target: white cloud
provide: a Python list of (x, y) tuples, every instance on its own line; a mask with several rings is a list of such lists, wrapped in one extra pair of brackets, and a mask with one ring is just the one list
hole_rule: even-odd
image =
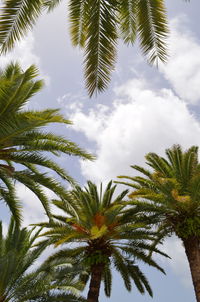
[(171, 25), (171, 33), (169, 41), (170, 58), (166, 65), (160, 68), (161, 71), (172, 86), (175, 92), (183, 99), (189, 103), (195, 104), (200, 101), (200, 87), (199, 83), (200, 79), (200, 41), (195, 37), (193, 33), (188, 30), (188, 26), (186, 17), (182, 16), (172, 20)]
[(30, 65), (34, 64), (40, 69), (40, 73), (41, 77), (45, 79), (45, 83), (49, 85), (50, 80), (49, 76), (43, 73), (42, 69), (41, 68), (41, 64), (39, 56), (35, 54), (34, 50), (34, 46), (35, 40), (34, 35), (30, 32), (26, 37), (25, 39), (20, 41), (21, 42), (17, 42), (15, 47), (12, 51), (5, 55), (1, 56), (0, 67), (4, 67), (12, 61), (15, 62), (19, 62), (22, 68), (25, 69), (29, 67)]
[(154, 91), (149, 88), (143, 79), (133, 79), (116, 89), (117, 99), (113, 103), (113, 107), (98, 105), (87, 114), (80, 109), (82, 108), (74, 109), (74, 113), (70, 117), (74, 122), (74, 130), (83, 132), (90, 141), (95, 142), (97, 158), (96, 162), (81, 162), (81, 167), (83, 175), (87, 178), (97, 181), (108, 180), (122, 174), (130, 175), (134, 171), (128, 167), (133, 164), (144, 164), (144, 155), (149, 152), (155, 152), (163, 155), (165, 149), (175, 144), (180, 144), (185, 148), (200, 143), (200, 126), (198, 122), (195, 118), (189, 111), (186, 104), (168, 89), (163, 89), (158, 91)]

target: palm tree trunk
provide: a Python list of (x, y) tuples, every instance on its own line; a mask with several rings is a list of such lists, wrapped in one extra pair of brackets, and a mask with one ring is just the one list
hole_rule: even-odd
[(102, 264), (94, 264), (91, 268), (91, 276), (89, 288), (87, 299), (88, 302), (98, 302), (98, 299), (100, 291), (101, 280), (104, 267), (105, 266), (101, 263)]
[(193, 283), (197, 302), (200, 302), (200, 242), (198, 238), (196, 237), (190, 237), (188, 238), (183, 240), (184, 245), (186, 254), (188, 259), (189, 264)]

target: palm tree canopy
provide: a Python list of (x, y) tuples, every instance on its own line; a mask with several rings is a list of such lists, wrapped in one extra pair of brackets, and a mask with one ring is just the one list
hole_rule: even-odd
[(9, 206), (10, 210), (19, 222), (20, 218), (20, 205), (15, 195), (14, 185), (13, 180), (19, 181), (35, 193), (41, 201), (48, 215), (50, 215), (50, 209), (48, 204), (48, 200), (41, 187), (44, 186), (52, 190), (57, 194), (64, 194), (64, 190), (58, 181), (48, 176), (47, 171), (38, 170), (38, 167), (52, 170), (62, 178), (73, 183), (73, 179), (68, 175), (66, 171), (57, 165), (47, 154), (57, 155), (64, 154), (78, 156), (84, 159), (92, 159), (91, 155), (80, 148), (74, 143), (61, 136), (59, 136), (45, 130), (44, 127), (52, 123), (71, 124), (71, 121), (66, 120), (57, 109), (48, 109), (40, 111), (36, 111), (24, 109), (24, 107), (32, 96), (41, 90), (43, 83), (41, 80), (34, 80), (37, 75), (37, 70), (35, 66), (29, 67), (26, 71), (22, 71), (18, 64), (10, 64), (5, 69), (0, 71), (0, 123), (1, 127), (0, 140), (0, 198)]
[[(138, 36), (143, 54), (145, 55), (150, 63), (157, 61), (167, 61), (166, 39), (168, 34), (167, 20), (164, 0), (118, 0), (69, 0), (69, 18), (71, 26), (70, 29), (72, 45), (84, 48), (85, 53), (84, 57), (86, 86), (91, 97), (94, 92), (105, 90), (111, 78), (111, 73), (115, 67), (117, 43), (118, 39), (122, 39), (125, 44), (133, 44)], [(61, 1), (57, 0), (7, 0), (3, 2), (2, 12), (0, 16), (0, 41), (2, 54), (13, 48), (15, 42), (25, 35), (27, 31), (32, 27), (43, 10), (44, 9), (49, 12), (55, 8)]]
[(160, 156), (154, 153), (147, 154), (146, 158), (146, 162), (150, 169), (150, 170), (137, 166), (131, 166), (137, 171), (144, 175), (142, 176), (129, 177), (127, 176), (120, 176), (120, 178), (124, 178), (130, 182), (119, 182), (133, 188), (133, 192), (129, 195), (132, 200), (131, 204), (135, 206), (134, 211), (135, 213), (136, 209), (141, 212), (151, 213), (154, 221), (159, 223), (165, 234), (169, 234), (174, 232), (182, 239), (192, 236), (200, 236), (200, 164), (198, 160), (198, 147), (193, 146), (184, 152), (178, 144), (169, 149), (166, 150), (166, 158)]
[[(138, 290), (142, 293), (146, 291), (152, 296), (152, 292), (149, 283), (137, 264), (137, 260), (142, 261), (162, 271), (163, 272), (162, 268), (149, 256), (149, 252), (163, 253), (157, 249), (151, 246), (150, 242), (156, 239), (155, 233), (149, 230), (144, 223), (139, 223), (127, 214), (127, 205), (124, 199), (128, 191), (124, 191), (120, 194), (114, 197), (116, 187), (110, 182), (103, 193), (101, 184), (99, 193), (95, 184), (88, 182), (87, 187), (83, 188), (77, 186), (75, 189), (68, 193), (68, 200), (54, 201), (54, 205), (64, 212), (64, 215), (53, 215), (54, 221), (38, 224), (38, 225), (49, 229), (41, 235), (47, 237), (43, 242), (46, 244), (54, 244), (54, 246), (64, 245), (66, 246), (54, 255), (54, 259), (60, 258), (71, 257), (78, 263), (82, 263), (90, 275), (93, 266), (99, 264), (103, 267), (102, 278), (104, 285), (106, 295), (110, 296), (111, 292), (112, 278), (111, 270), (113, 267), (120, 273), (126, 288), (130, 291), (132, 286), (130, 281), (134, 282)], [(74, 243), (74, 248), (72, 245), (68, 246), (69, 243)], [(72, 206), (70, 209), (69, 204)]]
[[(16, 224), (12, 218), (8, 230), (6, 237), (2, 235), (2, 225), (0, 222), (0, 269), (1, 273), (0, 284), (0, 301), (7, 302), (28, 302), (33, 301), (37, 302), (44, 301), (42, 302), (58, 301), (62, 302), (66, 301), (71, 302), (79, 301), (78, 296), (79, 292), (83, 289), (83, 285), (75, 279), (74, 274), (72, 271), (70, 261), (67, 268), (61, 265), (59, 267), (57, 262), (52, 263), (47, 267), (45, 262), (36, 269), (30, 272), (31, 267), (38, 259), (46, 247), (44, 244), (36, 247), (33, 247), (41, 230), (35, 232), (34, 230), (20, 229)], [(60, 281), (59, 273), (68, 277), (64, 280)], [(80, 301), (84, 301), (84, 299), (80, 299)]]

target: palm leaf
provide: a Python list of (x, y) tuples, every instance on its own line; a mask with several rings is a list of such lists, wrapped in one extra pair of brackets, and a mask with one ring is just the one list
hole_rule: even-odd
[(91, 17), (87, 19), (87, 36), (85, 50), (85, 70), (86, 86), (88, 90), (90, 96), (92, 96), (95, 92), (104, 90), (107, 86), (110, 80), (111, 71), (114, 69), (114, 66), (116, 54), (116, 43), (117, 39), (116, 22), (115, 1), (94, 0), (90, 0), (88, 3), (88, 15)]
[(138, 0), (130, 0), (126, 1), (120, 1), (119, 14), (119, 20), (121, 35), (122, 38), (126, 44), (133, 43), (135, 42), (137, 31), (137, 13), (136, 15), (137, 10)]
[(160, 61), (165, 62), (167, 59), (167, 51), (166, 46), (164, 42), (168, 34), (168, 31), (166, 17), (166, 12), (163, 0), (138, 0), (137, 14), (138, 26), (138, 32), (140, 40), (141, 47), (144, 54), (146, 55), (149, 62), (152, 63)]
[(0, 20), (0, 36), (1, 52), (5, 53), (9, 50), (13, 48), (15, 42), (25, 35), (29, 29), (31, 29), (33, 25), (38, 17), (41, 11), (42, 7), (42, 0), (5, 0), (3, 4), (2, 12)]
[(73, 45), (76, 46), (84, 47), (85, 45), (86, 40), (87, 36), (87, 25), (86, 27), (88, 16), (88, 1), (86, 0), (70, 0), (69, 5), (69, 12), (70, 26), (71, 40)]

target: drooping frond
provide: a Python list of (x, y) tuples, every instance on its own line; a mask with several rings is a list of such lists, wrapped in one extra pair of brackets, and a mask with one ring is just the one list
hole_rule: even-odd
[(7, 0), (3, 2), (3, 6), (0, 21), (0, 36), (1, 52), (5, 53), (9, 50), (13, 48), (15, 42), (25, 35), (29, 29), (31, 29), (38, 17), (41, 11), (42, 7), (42, 0)]
[(126, 44), (132, 43), (132, 45), (135, 41), (137, 33), (137, 10), (138, 0), (131, 0), (125, 1), (121, 0), (120, 2), (119, 0), (119, 20), (121, 35), (122, 38)]
[(48, 12), (50, 12), (60, 4), (61, 0), (43, 0), (43, 6), (46, 10), (47, 9)]
[(116, 248), (113, 252), (113, 262), (114, 266), (116, 269), (120, 274), (124, 282), (124, 284), (127, 290), (130, 291), (131, 291), (132, 287), (131, 283), (131, 279), (129, 273), (128, 267), (127, 267), (125, 259), (121, 255), (117, 250)]
[(87, 18), (87, 34), (85, 48), (85, 61), (84, 59), (85, 69), (86, 86), (89, 94), (91, 97), (96, 91), (104, 91), (110, 81), (111, 72), (114, 68), (115, 61), (116, 57), (116, 48), (117, 34), (116, 21), (115, 1), (94, 0), (90, 0), (88, 3), (88, 14), (89, 18)]
[(105, 266), (103, 276), (104, 287), (104, 291), (107, 297), (110, 297), (111, 293), (112, 285), (112, 278), (111, 267), (109, 266)]
[[(126, 44), (133, 43), (138, 35), (139, 36), (141, 47), (144, 54), (150, 63), (167, 60), (167, 52), (166, 41), (168, 34), (166, 11), (164, 4), (164, 0), (129, 0), (125, 1), (121, 0), (117, 1), (111, 0), (106, 1), (102, 0), (69, 0), (69, 15), (71, 39), (73, 45), (83, 48), (85, 53), (84, 66), (86, 85), (89, 95), (105, 90), (110, 81), (112, 72), (115, 67), (116, 55), (117, 38), (122, 38)], [(8, 0), (3, 2), (2, 11), (0, 17), (0, 39), (1, 51), (5, 53), (13, 48), (15, 42), (20, 40), (35, 23), (36, 20), (43, 10), (50, 12), (60, 4), (61, 0)]]
[(71, 40), (73, 45), (75, 46), (84, 47), (85, 45), (86, 40), (87, 36), (87, 29), (88, 9), (88, 1), (84, 0), (70, 0), (69, 5), (69, 12), (70, 26)]
[(166, 62), (167, 58), (167, 51), (165, 42), (168, 34), (165, 5), (163, 0), (137, 0), (137, 15), (138, 29), (138, 33), (140, 40), (140, 44), (143, 52), (147, 57), (148, 61), (151, 63), (158, 61)]

